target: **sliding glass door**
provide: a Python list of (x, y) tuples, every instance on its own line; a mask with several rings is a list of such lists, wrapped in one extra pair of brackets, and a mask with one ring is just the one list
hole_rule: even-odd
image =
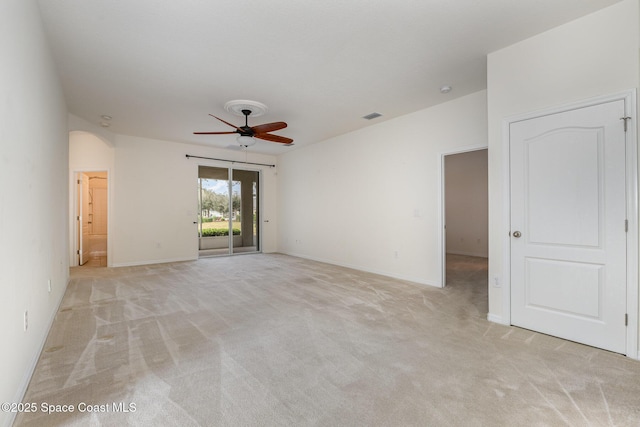
[(239, 238), (233, 240), (232, 253), (251, 252), (255, 252), (259, 250), (258, 223), (257, 219), (259, 210), (258, 207), (258, 171), (239, 170), (235, 169), (232, 172), (233, 179), (232, 192), (234, 227), (234, 233), (239, 232)]
[(199, 217), (198, 224), (200, 256), (208, 256), (225, 255), (260, 251), (258, 220), (259, 216), (259, 172), (227, 168), (199, 166), (198, 182), (199, 198)]

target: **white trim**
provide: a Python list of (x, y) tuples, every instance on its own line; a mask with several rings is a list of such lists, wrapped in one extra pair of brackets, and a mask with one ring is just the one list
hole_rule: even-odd
[[(60, 294), (58, 301), (55, 308), (51, 313), (49, 320), (40, 341), (39, 350), (35, 352), (20, 382), (13, 399), (12, 402), (22, 402), (26, 394), (27, 389), (34, 373), (38, 362), (43, 351), (50, 331), (57, 315), (67, 289), (70, 280), (67, 280), (64, 290)], [(13, 425), (18, 412), (12, 412), (9, 416), (5, 425), (9, 426)]]
[(256, 219), (258, 228), (258, 253), (262, 253), (264, 245), (264, 225), (265, 223), (263, 211), (264, 207), (264, 172), (261, 168), (258, 172), (258, 207), (258, 214)]
[[(526, 113), (518, 114), (504, 118), (502, 123), (512, 123), (555, 114), (602, 104), (619, 100), (624, 100), (625, 103), (635, 98), (635, 89), (630, 89), (630, 90), (619, 92), (612, 94), (588, 98), (580, 101), (576, 101), (563, 105)], [(635, 107), (633, 109), (635, 112)]]
[(438, 179), (438, 198), (439, 208), (437, 211), (437, 221), (438, 227), (437, 234), (437, 238), (440, 243), (440, 250), (438, 254), (440, 268), (439, 287), (443, 289), (446, 285), (446, 233), (445, 229), (446, 225), (446, 215), (445, 208), (446, 204), (445, 195), (445, 179), (444, 175), (445, 171), (445, 158), (446, 154), (442, 153), (440, 156)]
[(638, 316), (639, 312), (638, 301), (638, 218), (639, 209), (638, 202), (638, 171), (637, 132), (636, 89), (625, 93), (625, 115), (631, 117), (626, 136), (627, 180), (627, 216), (628, 222), (627, 245), (627, 312), (628, 316), (627, 337), (627, 356), (636, 359), (640, 359), (640, 355), (638, 351)]
[[(438, 168), (438, 198), (439, 208), (437, 212), (437, 221), (438, 225), (437, 238), (440, 243), (440, 250), (438, 254), (438, 260), (441, 267), (438, 287), (444, 288), (446, 284), (446, 241), (445, 226), (446, 214), (445, 209), (446, 205), (445, 196), (445, 157), (451, 155), (483, 150), (488, 150), (488, 145), (473, 145), (458, 148), (453, 150), (440, 153)], [(480, 255), (471, 255), (475, 257)]]
[[(627, 235), (627, 307), (628, 321), (626, 341), (626, 356), (635, 359), (640, 359), (640, 349), (638, 349), (638, 297), (639, 293), (638, 284), (638, 216), (639, 212), (638, 199), (638, 171), (636, 89), (625, 91), (603, 96), (595, 97), (547, 109), (511, 116), (502, 120), (502, 139), (501, 144), (503, 155), (502, 164), (503, 182), (504, 186), (502, 190), (503, 200), (503, 223), (505, 228), (499, 232), (503, 232), (502, 248), (504, 257), (503, 264), (502, 292), (503, 318), (505, 324), (511, 324), (510, 281), (510, 206), (511, 202), (510, 187), (510, 139), (509, 130), (512, 123), (620, 100), (624, 101), (627, 116), (631, 117), (632, 122), (628, 128), (626, 141), (627, 147), (626, 159), (627, 163), (626, 179), (627, 183), (627, 215), (629, 223), (629, 229)], [(499, 317), (489, 314), (493, 318)]]
[(78, 211), (77, 207), (78, 203), (77, 186), (78, 172), (70, 169), (69, 188), (69, 204), (70, 202), (69, 211), (69, 244), (69, 267), (77, 267), (79, 263), (77, 255), (77, 243), (78, 239), (77, 224), (77, 219)]
[(69, 199), (71, 204), (70, 209), (71, 214), (69, 228), (71, 242), (69, 246), (70, 250), (69, 267), (78, 267), (79, 263), (77, 255), (78, 245), (78, 237), (76, 219), (79, 214), (78, 209), (78, 200), (77, 181), (79, 178), (79, 174), (93, 172), (107, 173), (107, 267), (113, 267), (112, 263), (113, 255), (111, 230), (112, 210), (112, 173), (110, 168), (101, 169), (101, 168), (85, 168), (81, 169), (75, 169), (70, 171), (70, 188), (69, 186), (70, 195)]
[(498, 231), (502, 237), (503, 253), (502, 268), (502, 277), (497, 280), (501, 283), (502, 291), (502, 317), (504, 324), (511, 325), (511, 306), (510, 302), (511, 290), (511, 265), (510, 246), (511, 242), (510, 233), (510, 206), (511, 202), (510, 197), (511, 192), (510, 189), (510, 151), (509, 147), (510, 139), (510, 135), (509, 131), (511, 122), (507, 122), (503, 120), (502, 139), (502, 162), (503, 166), (501, 183), (503, 184), (502, 192), (504, 196), (503, 212), (502, 213), (503, 217), (502, 228)]
[(487, 316), (487, 320), (491, 322), (509, 326), (509, 323), (504, 321), (503, 317), (495, 315), (495, 314), (488, 313)]
[(178, 262), (197, 261), (199, 257), (182, 257), (180, 258), (158, 259), (152, 260), (138, 261), (119, 263), (115, 263), (110, 267), (129, 267), (149, 265), (158, 264), (163, 264), (167, 263)]
[(343, 263), (317, 257), (313, 257), (303, 254), (292, 252), (282, 251), (272, 252), (273, 253), (277, 253), (285, 255), (309, 260), (342, 267), (383, 276), (414, 283), (419, 285), (440, 288), (441, 286), (436, 282), (429, 281), (411, 276), (400, 275), (380, 270), (367, 268), (353, 264)]

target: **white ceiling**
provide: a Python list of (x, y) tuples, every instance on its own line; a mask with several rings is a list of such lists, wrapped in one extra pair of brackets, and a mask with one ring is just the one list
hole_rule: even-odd
[[(486, 88), (486, 54), (619, 1), (608, 0), (268, 0), (38, 0), (71, 113), (97, 124), (103, 114), (113, 116), (111, 131), (122, 134), (199, 144), (224, 148), (235, 144), (235, 135), (199, 136), (191, 132), (234, 130), (207, 115), (211, 113), (233, 123), (242, 124), (244, 119), (224, 111), (225, 102), (236, 99), (256, 100), (270, 107), (266, 115), (249, 121), (250, 125), (286, 120), (290, 127), (273, 133), (295, 139), (294, 148), (261, 140), (248, 150), (277, 155), (293, 149), (459, 97)], [(375, 111), (384, 115), (369, 122), (360, 117)], [(445, 84), (453, 86), (453, 91), (444, 96), (438, 89)]]

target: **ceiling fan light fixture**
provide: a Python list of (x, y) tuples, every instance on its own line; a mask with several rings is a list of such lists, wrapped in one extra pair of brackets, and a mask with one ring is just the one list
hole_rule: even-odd
[(236, 139), (240, 146), (247, 147), (254, 145), (256, 142), (254, 138), (250, 136), (238, 136)]

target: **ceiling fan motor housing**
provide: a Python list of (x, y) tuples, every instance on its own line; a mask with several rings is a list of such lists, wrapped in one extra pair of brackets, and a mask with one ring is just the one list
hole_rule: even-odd
[(248, 109), (243, 109), (242, 112), (244, 114), (245, 118), (245, 125), (240, 127), (238, 127), (238, 133), (242, 136), (248, 136), (253, 137), (255, 133), (254, 132), (248, 125), (248, 116), (251, 115), (252, 111)]
[(254, 144), (253, 138), (289, 145), (292, 145), (293, 141), (291, 138), (272, 134), (270, 132), (286, 128), (287, 124), (284, 122), (277, 122), (260, 124), (252, 127), (248, 125), (248, 116), (256, 117), (265, 113), (267, 109), (265, 105), (255, 101), (241, 100), (234, 101), (229, 101), (225, 106), (226, 110), (245, 117), (245, 125), (241, 126), (234, 125), (212, 114), (209, 115), (235, 129), (234, 131), (218, 132), (194, 132), (194, 134), (207, 134), (211, 135), (234, 134), (239, 134), (237, 139), (240, 144), (245, 147)]

